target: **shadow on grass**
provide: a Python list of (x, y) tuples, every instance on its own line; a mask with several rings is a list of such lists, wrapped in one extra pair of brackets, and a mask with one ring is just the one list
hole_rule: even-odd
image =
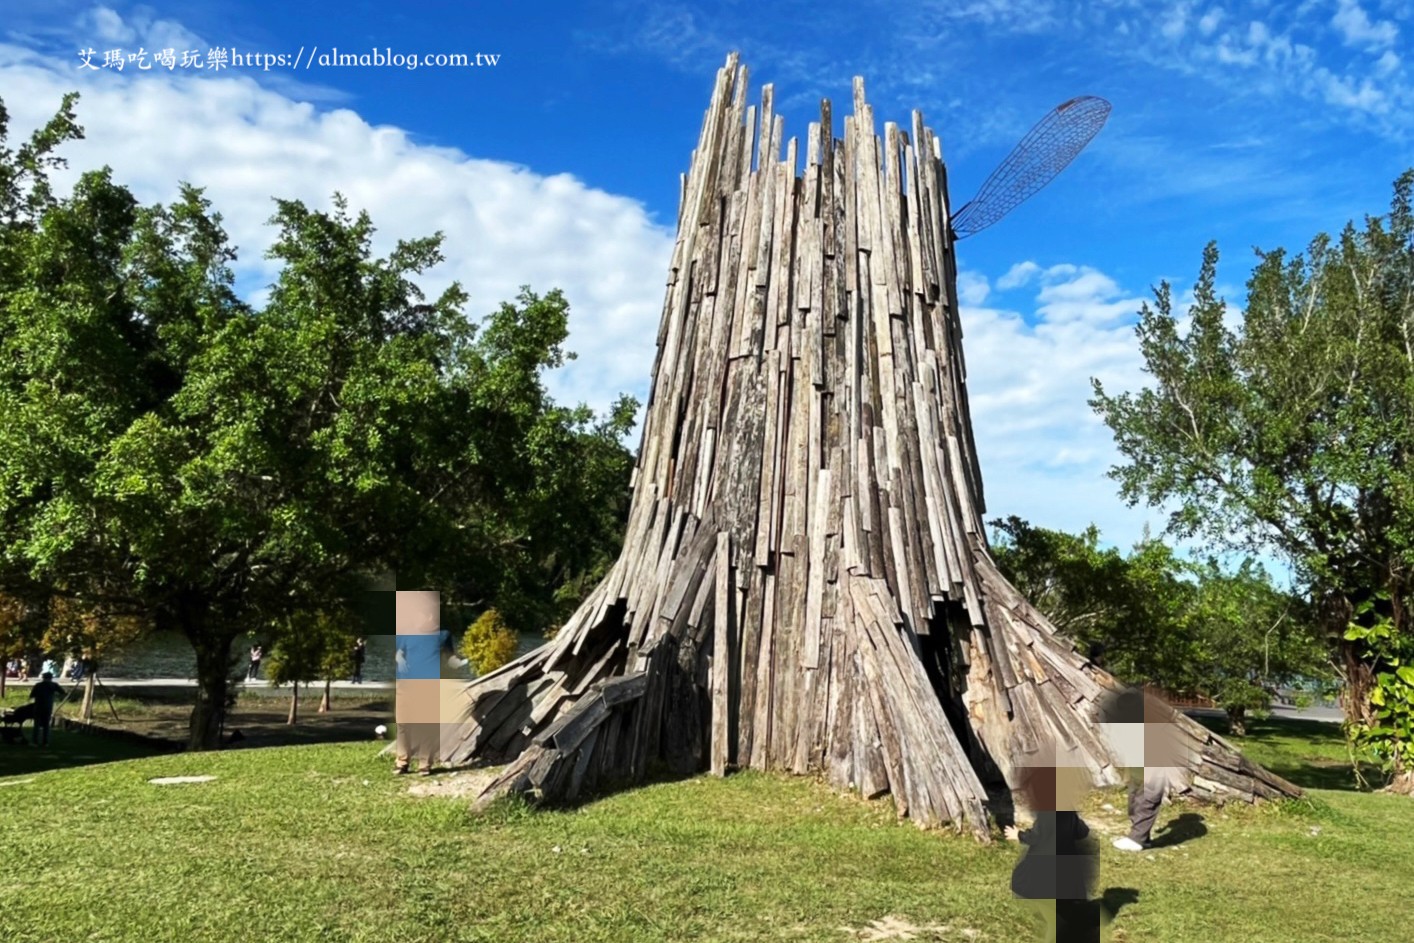
[(1112, 920), (1120, 911), (1123, 907), (1137, 903), (1141, 894), (1137, 889), (1124, 887), (1109, 887), (1103, 892), (1099, 902), (1108, 919)]
[(1185, 812), (1176, 817), (1161, 829), (1159, 835), (1153, 838), (1150, 844), (1150, 848), (1164, 848), (1177, 846), (1185, 842), (1203, 837), (1209, 832), (1201, 814), (1192, 812)]
[(79, 733), (56, 728), (52, 729), (49, 746), (34, 746), (30, 739), (31, 731), (26, 724), (24, 744), (0, 744), (0, 777), (28, 775), (49, 770), (91, 765), (101, 763), (149, 757), (172, 752), (156, 746), (115, 740), (99, 735)]

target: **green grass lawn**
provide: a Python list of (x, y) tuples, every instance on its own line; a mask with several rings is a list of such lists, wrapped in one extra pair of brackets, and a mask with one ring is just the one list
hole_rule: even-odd
[[(531, 811), (509, 804), (475, 817), (464, 800), (413, 797), (374, 742), (152, 757), (0, 777), (0, 941), (54, 941), (672, 941), (1029, 940), (1032, 924), (1007, 887), (1020, 848), (899, 824), (888, 802), (867, 803), (810, 780), (759, 774), (659, 783), (598, 799), (574, 811)], [(1336, 785), (1312, 790), (1309, 803), (1220, 809), (1179, 804), (1166, 808), (1160, 824), (1186, 814), (1186, 841), (1126, 857), (1104, 843), (1099, 889), (1136, 900), (1119, 911), (1116, 939), (1140, 943), (1352, 943), (1411, 939), (1408, 898), (1414, 879), (1414, 805), (1409, 800)], [(1340, 744), (1338, 727), (1275, 721), (1252, 725), (1251, 753), (1296, 780), (1331, 782), (1326, 761)], [(1115, 835), (1124, 829), (1122, 792), (1091, 795), (1085, 815), (1095, 830)], [(213, 782), (170, 786), (148, 785), (153, 776), (214, 774)]]

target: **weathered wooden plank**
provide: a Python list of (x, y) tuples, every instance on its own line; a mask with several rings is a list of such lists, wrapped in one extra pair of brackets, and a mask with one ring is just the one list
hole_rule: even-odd
[(774, 678), (776, 666), (775, 645), (775, 574), (769, 568), (762, 573), (760, 639), (756, 663), (750, 666), (755, 676), (755, 701), (751, 729), (750, 765), (757, 769), (769, 769), (770, 743), (774, 718)]
[(730, 536), (726, 531), (718, 532), (714, 560), (713, 644), (711, 692), (712, 704), (710, 771), (716, 775), (724, 775), (731, 760), (730, 739), (730, 701), (732, 690), (731, 679), (733, 663), (732, 645)]
[(816, 505), (810, 530), (809, 571), (806, 593), (806, 606), (803, 630), (805, 644), (802, 652), (801, 667), (813, 669), (820, 667), (820, 654), (822, 642), (822, 611), (824, 587), (826, 534), (825, 520), (831, 493), (831, 474), (828, 469), (818, 472), (816, 491)]

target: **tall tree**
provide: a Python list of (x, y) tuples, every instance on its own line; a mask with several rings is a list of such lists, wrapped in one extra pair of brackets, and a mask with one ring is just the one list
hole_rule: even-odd
[[(1204, 535), (1223, 545), (1283, 552), (1321, 606), (1323, 625), (1342, 650), (1347, 719), (1357, 731), (1378, 729), (1382, 707), (1373, 694), (1414, 702), (1414, 685), (1398, 682), (1399, 656), (1346, 627), (1386, 619), (1391, 639), (1408, 639), (1414, 542), (1414, 486), (1409, 458), (1414, 449), (1414, 170), (1397, 180), (1389, 214), (1366, 219), (1362, 229), (1348, 224), (1337, 239), (1320, 234), (1303, 255), (1259, 251), (1245, 309), (1230, 328), (1228, 307), (1216, 292), (1217, 246), (1206, 248), (1186, 326), (1181, 326), (1167, 283), (1140, 313), (1137, 332), (1152, 386), (1112, 396), (1096, 380), (1092, 405), (1111, 428), (1125, 462), (1112, 471), (1129, 503), (1176, 504), (1168, 529), (1181, 536)], [(1374, 745), (1390, 763), (1393, 788), (1414, 792), (1414, 769), (1403, 732), (1388, 727)]]
[[(44, 175), (55, 147), (79, 135), (67, 98), (59, 116), (18, 151), (0, 150), (0, 575), (8, 584), (26, 579), (109, 606), (137, 606), (186, 636), (195, 648), (199, 686), (189, 739), (193, 748), (216, 745), (229, 692), (232, 641), (247, 630), (354, 598), (363, 572), (392, 570), (407, 584), (449, 589), (483, 605), (545, 607), (557, 588), (526, 576), (574, 529), (572, 512), (550, 506), (573, 494), (572, 468), (555, 462), (557, 439), (593, 436), (624, 423), (619, 412), (598, 426), (587, 411), (561, 410), (544, 393), (541, 373), (563, 361), (568, 307), (558, 291), (540, 297), (527, 291), (488, 317), (480, 335), (462, 310), (467, 296), (456, 284), (429, 300), (414, 281), (442, 259), (439, 236), (399, 242), (385, 258), (373, 256), (371, 220), (336, 197), (332, 213), (278, 200), (272, 223), (279, 232), (269, 254), (281, 267), (267, 306), (255, 311), (234, 295), (233, 250), (202, 192), (186, 185), (172, 205), (143, 207), (105, 171), (85, 174), (69, 197), (55, 198)], [(616, 472), (610, 461), (592, 479), (598, 497)], [(586, 559), (571, 543), (566, 558)]]

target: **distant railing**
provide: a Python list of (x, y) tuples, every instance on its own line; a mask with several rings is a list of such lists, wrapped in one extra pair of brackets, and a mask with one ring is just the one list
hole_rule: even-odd
[(1153, 685), (1145, 685), (1144, 689), (1146, 693), (1159, 697), (1174, 707), (1182, 709), (1189, 708), (1204, 708), (1213, 709), (1217, 708), (1217, 703), (1210, 697), (1192, 694), (1184, 695), (1174, 693)]

